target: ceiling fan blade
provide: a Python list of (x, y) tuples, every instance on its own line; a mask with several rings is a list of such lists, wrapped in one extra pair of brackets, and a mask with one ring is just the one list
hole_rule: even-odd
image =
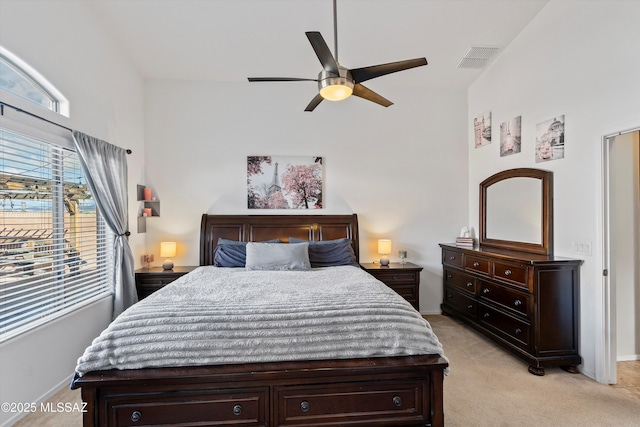
[(336, 76), (339, 75), (338, 66), (336, 61), (320, 32), (305, 32), (319, 60), (323, 66), (324, 70), (329, 71), (335, 74)]
[(298, 81), (313, 81), (317, 82), (319, 80), (315, 79), (300, 78), (278, 77), (249, 77), (248, 80), (250, 82), (275, 82)]
[(384, 64), (349, 70), (350, 72), (356, 84), (378, 77), (388, 74), (416, 67), (427, 65), (427, 61), (426, 58), (417, 58), (415, 59), (407, 60)]
[(323, 99), (323, 97), (318, 93), (311, 101), (307, 106), (305, 109), (306, 112), (312, 112), (320, 103)]
[(354, 84), (353, 95), (373, 102), (383, 106), (388, 107), (394, 103), (392, 102), (373, 91), (367, 88), (361, 84)]

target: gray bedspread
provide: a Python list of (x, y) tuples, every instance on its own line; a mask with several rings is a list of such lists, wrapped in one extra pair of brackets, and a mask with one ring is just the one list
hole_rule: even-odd
[(166, 286), (122, 313), (86, 350), (77, 362), (76, 377), (91, 371), (114, 369), (128, 369), (279, 361), (393, 356), (425, 354), (443, 354), (442, 346), (428, 324), (412, 306), (388, 287), (357, 267), (346, 266), (314, 269), (309, 271), (248, 271), (244, 269), (201, 267)]

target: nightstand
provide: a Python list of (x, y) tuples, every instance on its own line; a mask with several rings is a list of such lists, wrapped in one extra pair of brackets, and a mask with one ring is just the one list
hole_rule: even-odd
[(398, 263), (391, 263), (387, 266), (383, 266), (377, 263), (361, 263), (360, 266), (370, 274), (387, 285), (413, 305), (416, 310), (419, 310), (419, 293), (420, 273), (424, 268), (408, 262), (404, 264)]
[(176, 266), (171, 270), (163, 270), (162, 267), (143, 268), (135, 271), (135, 280), (137, 292), (139, 300), (144, 298), (173, 281), (197, 268), (197, 266)]

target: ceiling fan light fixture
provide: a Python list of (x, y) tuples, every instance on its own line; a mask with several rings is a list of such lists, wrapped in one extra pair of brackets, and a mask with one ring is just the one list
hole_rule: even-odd
[(346, 84), (330, 84), (325, 86), (320, 89), (320, 94), (324, 99), (332, 101), (340, 101), (345, 99), (352, 95), (353, 91), (353, 83), (347, 81)]
[(345, 99), (352, 95), (354, 86), (354, 82), (347, 74), (347, 70), (339, 70), (342, 75), (340, 76), (331, 75), (324, 70), (319, 75), (318, 83), (320, 95), (325, 99), (332, 101), (340, 101)]

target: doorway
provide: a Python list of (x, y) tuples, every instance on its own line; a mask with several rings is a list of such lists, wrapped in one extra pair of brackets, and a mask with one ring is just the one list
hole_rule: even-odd
[[(636, 129), (605, 137), (604, 142), (605, 195), (604, 199), (605, 223), (604, 267), (605, 287), (608, 291), (608, 310), (609, 330), (608, 349), (608, 383), (629, 383), (630, 379), (627, 373), (637, 371), (640, 364), (640, 130)], [(640, 379), (631, 377), (632, 386), (640, 386)]]

